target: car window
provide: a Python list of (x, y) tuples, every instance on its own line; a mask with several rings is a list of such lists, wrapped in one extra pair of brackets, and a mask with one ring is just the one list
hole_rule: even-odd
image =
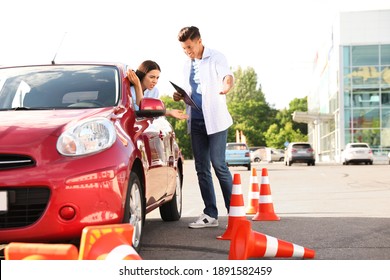
[(104, 107), (113, 106), (119, 101), (119, 75), (116, 67), (110, 66), (84, 65), (55, 65), (49, 66), (19, 67), (0, 69), (0, 109), (5, 110), (9, 109), (22, 108), (34, 109), (35, 108), (69, 108)]
[(292, 146), (296, 149), (307, 149), (311, 148), (311, 145), (309, 144), (295, 144)]
[(365, 144), (353, 144), (352, 143), (351, 148), (367, 148), (369, 147)]

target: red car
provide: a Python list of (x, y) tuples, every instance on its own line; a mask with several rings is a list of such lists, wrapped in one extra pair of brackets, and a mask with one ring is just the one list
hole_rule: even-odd
[(145, 215), (158, 207), (163, 221), (179, 220), (181, 216), (182, 200), (183, 159), (172, 127), (165, 117), (165, 107), (161, 100), (144, 98), (138, 112), (134, 110), (126, 74), (126, 65), (118, 64), (52, 64), (44, 65), (0, 68), (0, 245), (15, 241), (24, 242), (79, 241), (83, 227), (94, 225), (128, 223), (134, 225), (133, 246), (139, 251)]

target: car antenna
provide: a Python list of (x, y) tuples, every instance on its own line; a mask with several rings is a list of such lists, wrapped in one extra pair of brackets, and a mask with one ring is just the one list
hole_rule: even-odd
[(54, 56), (52, 61), (51, 62), (54, 66), (55, 62), (55, 59), (57, 55), (57, 54), (59, 51), (61, 47), (65, 37), (67, 33), (68, 32), (65, 32), (60, 43), (56, 52)]

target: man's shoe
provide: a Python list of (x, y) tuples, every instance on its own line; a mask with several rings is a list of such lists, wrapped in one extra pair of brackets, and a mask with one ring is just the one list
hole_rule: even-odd
[(218, 227), (219, 224), (217, 219), (211, 217), (206, 214), (202, 214), (196, 221), (189, 224), (189, 228), (199, 228), (214, 227)]

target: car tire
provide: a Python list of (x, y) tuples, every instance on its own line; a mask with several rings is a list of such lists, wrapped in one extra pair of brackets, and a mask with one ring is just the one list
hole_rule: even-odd
[(251, 170), (251, 165), (250, 162), (247, 166), (247, 170)]
[(140, 251), (144, 221), (145, 221), (145, 200), (144, 195), (143, 188), (138, 176), (135, 172), (131, 172), (128, 187), (126, 198), (125, 211), (124, 216), (123, 223), (127, 223), (131, 224), (134, 228), (133, 235), (133, 244), (134, 249), (138, 252)]
[(160, 215), (163, 221), (176, 221), (180, 219), (181, 218), (182, 210), (182, 174), (178, 171), (176, 174), (176, 183), (175, 194), (173, 195), (173, 199), (159, 207), (160, 212)]
[(288, 165), (291, 166), (293, 162), (292, 161), (288, 161)]

